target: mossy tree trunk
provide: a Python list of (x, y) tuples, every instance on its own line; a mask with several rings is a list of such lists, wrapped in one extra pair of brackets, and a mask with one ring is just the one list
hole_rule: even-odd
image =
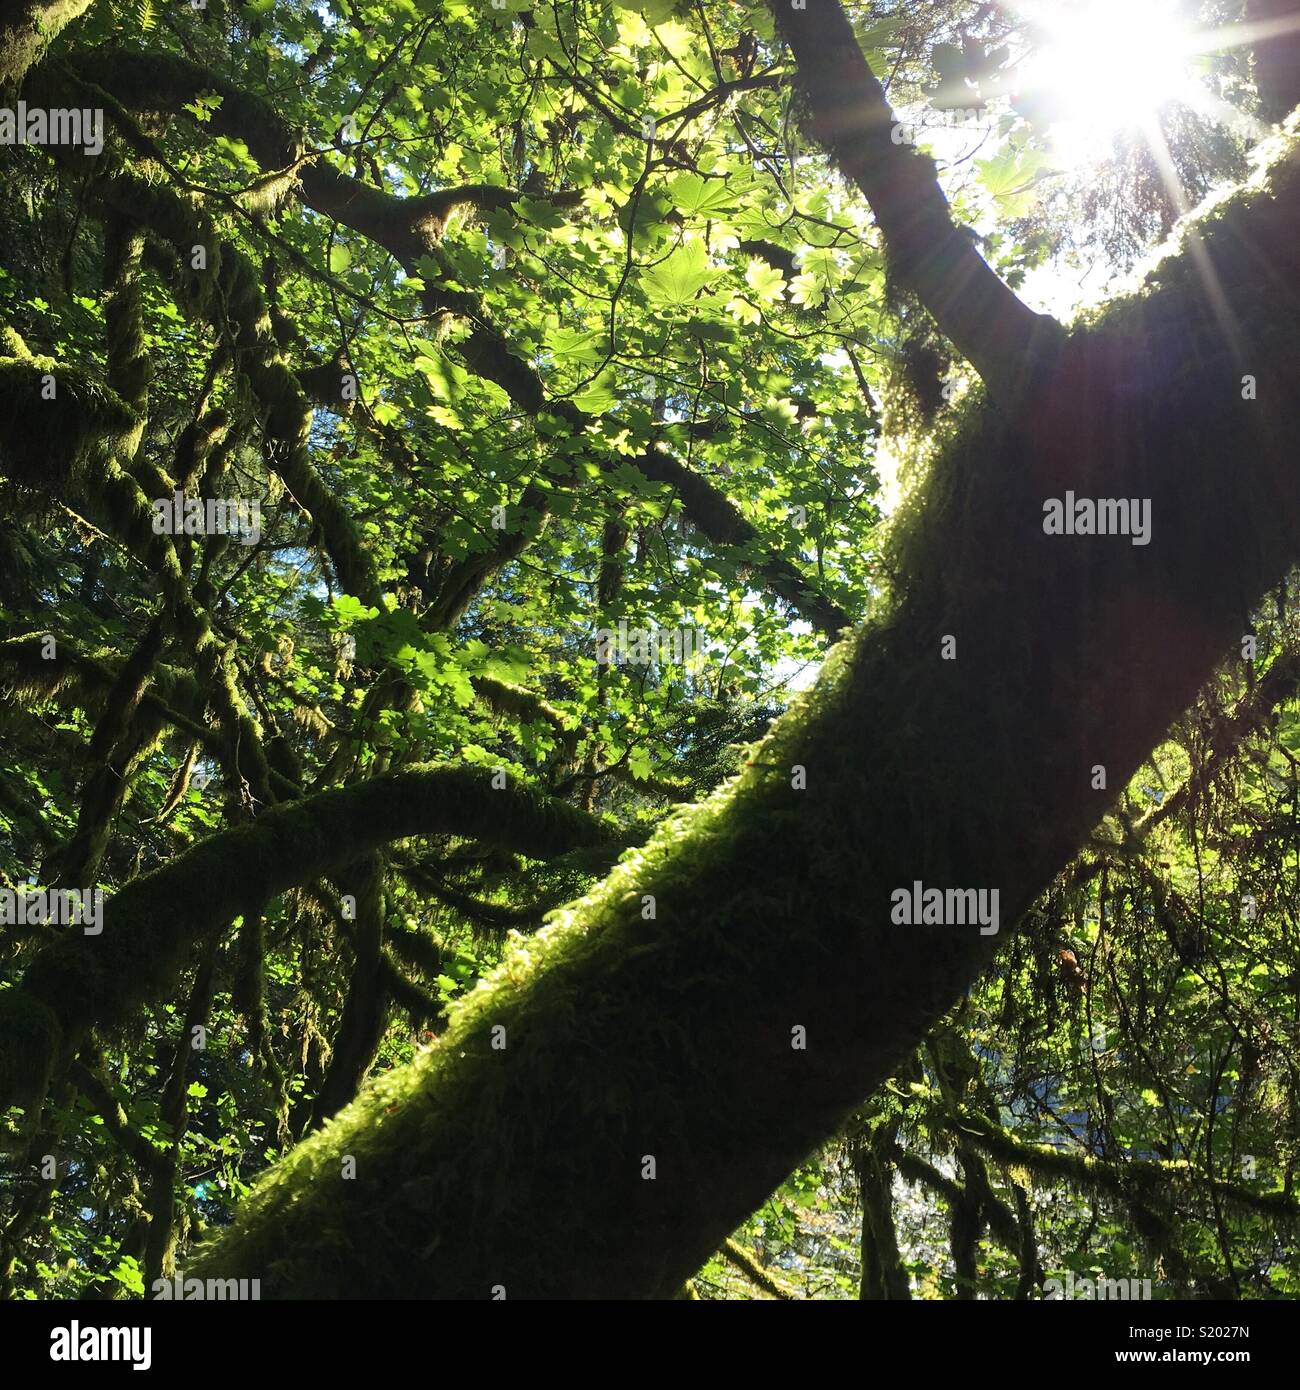
[(16, 86), (52, 40), (66, 27), (90, 8), (94, 0), (0, 0), (0, 87)]
[[(559, 921), (517, 951), (457, 1012), (447, 1034), (414, 1066), (384, 1077), (269, 1175), (193, 1272), (261, 1277), (267, 1295), (515, 1296), (670, 1297), (745, 1216), (895, 1068), (982, 968), (1220, 659), (1240, 651), (1253, 600), (1294, 560), (1300, 535), (1296, 461), (1300, 243), (1300, 160), (1280, 145), (1270, 172), (1202, 218), (1143, 291), (1036, 354), (1014, 413), (975, 402), (942, 452), (894, 550), (897, 602), (889, 618), (836, 650), (817, 688), (761, 745), (740, 781), (674, 821)], [(1151, 539), (1044, 535), (1044, 500), (1065, 493), (1150, 500)], [(895, 925), (890, 895), (918, 880), (928, 886), (997, 889), (1001, 928)]]
[[(888, 140), (889, 111), (834, 0), (810, 0), (805, 11), (776, 10), (799, 63), (817, 134), (872, 202), (897, 270), (987, 382), (953, 428), (893, 549), (895, 598), (888, 617), (837, 648), (815, 691), (776, 726), (737, 782), (672, 821), (589, 896), (524, 944), (457, 1011), (446, 1034), (413, 1065), (380, 1078), (273, 1170), (188, 1274), (258, 1277), (264, 1296), (671, 1297), (736, 1225), (901, 1062), (980, 971), (1203, 681), (1246, 631), (1252, 603), (1300, 550), (1295, 382), (1300, 361), (1300, 159), (1279, 145), (1270, 174), (1205, 216), (1139, 295), (1067, 336), (1020, 306), (958, 235), (919, 158)], [(226, 885), (234, 864), (264, 897), (344, 866), (389, 840), (431, 829), (513, 831), (537, 855), (600, 839), (585, 817), (484, 788), (480, 777), (419, 770), (281, 807), (205, 843), (119, 893), (96, 942), (68, 941), (41, 953), (0, 1011), (0, 1096), (37, 1094), (97, 1025), (116, 1022), (172, 984), (193, 950), (246, 906)], [(1043, 534), (1043, 501), (1065, 494), (1146, 501), (1151, 541)], [(999, 893), (999, 931), (895, 923), (891, 897), (914, 884)], [(275, 416), (284, 470), (304, 469), (303, 406), (264, 338), (254, 334), (245, 367)], [(120, 400), (85, 399), (69, 458), (88, 458), (102, 437), (129, 435), (135, 416)], [(304, 171), (310, 204), (383, 227), (391, 207), (352, 204), (339, 174)], [(180, 218), (180, 204), (123, 177), (103, 189), (159, 221)], [(35, 368), (16, 349), (3, 374), (20, 404)], [(12, 429), (1, 443), (43, 479), (45, 449), (18, 450)], [(225, 283), (255, 309), (249, 281), (231, 257)], [(341, 528), (337, 567), (356, 559)], [(513, 395), (535, 402), (513, 366)], [(491, 356), (476, 334), (461, 352)]]
[(894, 1169), (886, 1156), (893, 1143), (892, 1133), (883, 1128), (862, 1142), (854, 1156), (862, 1211), (860, 1301), (892, 1300), (901, 1301), (911, 1299), (910, 1282), (898, 1245), (894, 1217), (893, 1191)]

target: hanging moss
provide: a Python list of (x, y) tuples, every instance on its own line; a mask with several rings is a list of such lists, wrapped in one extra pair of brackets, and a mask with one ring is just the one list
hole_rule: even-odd
[[(378, 604), (380, 591), (372, 560), (348, 512), (320, 478), (307, 449), (313, 409), (295, 374), (281, 358), (257, 269), (247, 257), (223, 237), (198, 203), (167, 186), (124, 171), (96, 185), (96, 196), (117, 215), (130, 216), (147, 226), (176, 258), (170, 275), (181, 303), (192, 314), (206, 318), (222, 334), (230, 334), (239, 371), (245, 376), (259, 404), (268, 442), (266, 460), (319, 529), (343, 587), (369, 604)], [(200, 271), (190, 269), (195, 246), (204, 247), (206, 264)]]
[(1005, 1164), (1018, 1166), (1047, 1182), (1064, 1182), (1084, 1191), (1125, 1199), (1135, 1192), (1144, 1194), (1148, 1200), (1174, 1187), (1185, 1186), (1190, 1192), (1200, 1188), (1239, 1212), (1265, 1215), (1291, 1228), (1300, 1223), (1300, 1201), (1284, 1192), (1256, 1192), (1247, 1186), (1224, 1180), (1207, 1180), (1192, 1163), (1174, 1160), (1162, 1161), (1128, 1158), (1117, 1161), (1104, 1159), (1082, 1151), (1029, 1143), (982, 1117), (964, 1111), (961, 1122), (976, 1144)]
[[(57, 495), (94, 482), (110, 456), (124, 447), (140, 428), (141, 420), (132, 408), (85, 369), (42, 356), (18, 354), (0, 358), (0, 469), (14, 481)], [(22, 344), (13, 334), (7, 345), (12, 348)]]
[(7, 1058), (0, 1073), (0, 1108), (43, 1089), (56, 1062), (67, 1061), (92, 1027), (120, 1027), (132, 1020), (141, 1004), (167, 996), (197, 945), (221, 930), (253, 901), (267, 901), (291, 887), (334, 872), (378, 846), (413, 835), (437, 832), (462, 834), (542, 857), (605, 838), (604, 826), (571, 806), (514, 784), (498, 788), (485, 768), (419, 767), (272, 808), (253, 821), (207, 838), (157, 871), (133, 880), (106, 903), (100, 936), (66, 935), (37, 953), (16, 988), (0, 992), (0, 1054)]
[[(141, 432), (147, 407), (148, 387), (152, 374), (152, 365), (145, 345), (143, 325), (141, 268), (145, 239), (142, 232), (118, 219), (112, 219), (106, 227), (105, 247), (108, 293), (105, 309), (108, 340), (108, 382), (141, 418)], [(138, 433), (129, 451), (133, 457), (139, 438)]]

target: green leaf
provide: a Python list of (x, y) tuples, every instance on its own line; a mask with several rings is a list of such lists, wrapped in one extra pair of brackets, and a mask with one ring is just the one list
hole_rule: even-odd
[(638, 780), (646, 780), (651, 776), (654, 766), (653, 762), (648, 752), (640, 746), (632, 748), (628, 762), (629, 770), (634, 778)]
[(730, 189), (726, 180), (716, 179), (706, 179), (696, 174), (683, 172), (668, 181), (667, 188), (676, 208), (684, 214), (696, 215), (735, 205), (735, 194)]
[(725, 306), (725, 311), (741, 323), (750, 324), (757, 324), (761, 322), (762, 314), (760, 309), (748, 300), (737, 296), (728, 300)]
[(424, 376), (432, 392), (439, 400), (454, 401), (458, 399), (469, 380), (469, 373), (457, 364), (442, 350), (435, 348), (432, 354), (423, 355), (416, 359), (415, 366)]
[(781, 294), (786, 284), (781, 271), (760, 258), (750, 258), (745, 274), (745, 280), (761, 303), (773, 303)]
[(604, 331), (577, 331), (557, 329), (548, 336), (548, 344), (553, 355), (559, 360), (574, 360), (594, 365), (604, 360), (608, 337)]
[(582, 391), (571, 398), (574, 405), (586, 414), (599, 414), (611, 408), (617, 398), (616, 389), (617, 376), (612, 368), (606, 368), (591, 382), (586, 385)]
[(683, 305), (691, 301), (708, 283), (714, 273), (708, 265), (706, 249), (702, 240), (696, 239), (680, 245), (661, 262), (642, 276), (642, 284), (651, 303)]
[(111, 1272), (111, 1277), (130, 1293), (142, 1296), (144, 1292), (144, 1283), (141, 1268), (135, 1256), (125, 1255)]
[(567, 217), (550, 202), (521, 197), (515, 204), (519, 217), (545, 230), (555, 230), (566, 223)]
[(1028, 212), (1034, 201), (1033, 187), (1050, 173), (1050, 160), (1043, 152), (1030, 149), (1019, 149), (1009, 144), (993, 158), (975, 161), (980, 181), (989, 194), (998, 201), (1000, 214), (1007, 217), (1021, 216)]
[(615, 0), (616, 9), (629, 10), (639, 13), (648, 25), (653, 27), (663, 23), (669, 19), (676, 8), (678, 0)]

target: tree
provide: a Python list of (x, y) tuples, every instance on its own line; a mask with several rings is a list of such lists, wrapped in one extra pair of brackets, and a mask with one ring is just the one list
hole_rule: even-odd
[[(446, 1031), (408, 1066), (386, 1072), (276, 1164), (187, 1273), (261, 1278), (267, 1294), (671, 1296), (802, 1158), (899, 1067), (981, 971), (1249, 624), (1252, 605), (1294, 560), (1297, 514), (1293, 473), (1298, 164), (1290, 137), (1275, 139), (1264, 171), (1190, 221), (1143, 287), (1067, 330), (1026, 308), (955, 224), (928, 158), (890, 138), (896, 120), (835, 0), (809, 0), (806, 10), (772, 10), (795, 61), (808, 131), (871, 204), (891, 284), (918, 301), (984, 384), (936, 428), (927, 475), (881, 555), (890, 600), (831, 652), (820, 677), (707, 800), (673, 813), (583, 898), (522, 943), (452, 1009)], [(102, 864), (124, 788), (167, 724), (221, 762), (230, 823), (117, 889), (95, 939), (69, 933), (37, 950), (0, 1002), (1, 1096), (30, 1110), (85, 1063), (96, 1030), (120, 1027), (166, 997), (198, 947), (191, 1016), (207, 1009), (206, 961), (231, 920), (240, 921), (240, 966), (232, 996), (267, 1067), (263, 924), (268, 902), (291, 886), (330, 879), (357, 911), (339, 918), (355, 954), (318, 1122), (351, 1096), (378, 1048), (388, 993), (415, 1006), (386, 936), (386, 845), (438, 831), (550, 862), (630, 838), (564, 797), (566, 771), (542, 792), (483, 768), (404, 768), (416, 739), (385, 740), (385, 715), (418, 715), (423, 697), (464, 693), (543, 728), (564, 769), (574, 766), (567, 717), (487, 664), (458, 668), (435, 641), (528, 550), (581, 476), (613, 475), (631, 500), (673, 492), (703, 545), (737, 549), (754, 583), (828, 633), (846, 611), (690, 463), (655, 442), (691, 434), (652, 407), (625, 440), (595, 419), (619, 334), (568, 344), (586, 372), (566, 397), (507, 339), (445, 231), (453, 208), (471, 206), (508, 248), (513, 217), (554, 228), (579, 201), (566, 191), (489, 184), (396, 195), (358, 153), (353, 176), (324, 161), (270, 105), (186, 55), (118, 47), (35, 67), (24, 89), (52, 108), (94, 83), (111, 110), (122, 151), (86, 194), (105, 231), (107, 383), (11, 336), (0, 452), (7, 477), (67, 507), (88, 495), (163, 602), (126, 660), (112, 667), (75, 647), (48, 661), (31, 634), (10, 637), (5, 656), (31, 693), (100, 692), (78, 826), (61, 853), (65, 884), (87, 881)], [(149, 498), (232, 459), (250, 437), (201, 396), (164, 471), (149, 446), (141, 280), (144, 268), (210, 340), (209, 382), (229, 370), (263, 430), (260, 464), (312, 522), (372, 671), (353, 730), (310, 750), (325, 789), (376, 749), (365, 776), (338, 790), (310, 789), (268, 708), (252, 718), (241, 687), (257, 688), (221, 643), (241, 625), (214, 602), (212, 564), (150, 526)], [(328, 481), (311, 435), (313, 384), (367, 374), (360, 337), (295, 374), (291, 324), (276, 332), (282, 265), (325, 296), (359, 295), (340, 227), (394, 258), (442, 334), (420, 342), (434, 422), (458, 433), (480, 389), (534, 424), (545, 465), (506, 508), (516, 522), (457, 549), (453, 507), (422, 537), (439, 562), (381, 559)], [(717, 324), (687, 316), (710, 280), (694, 240), (665, 245), (649, 155), (618, 217), (631, 256), (645, 211), (659, 264), (641, 277), (652, 304), (685, 309), (677, 334), (707, 361)], [(1044, 503), (1068, 495), (1149, 502), (1150, 544), (1048, 533)], [(160, 143), (155, 117), (192, 110), (250, 182), (216, 197)], [(996, 931), (892, 921), (895, 892), (915, 884), (996, 893)], [(678, 196), (707, 211), (712, 188), (676, 130), (658, 140)], [(420, 477), (383, 400), (366, 406), (375, 458)], [(332, 221), (325, 247), (314, 218), (310, 252), (273, 228), (288, 199)], [(602, 598), (618, 592), (627, 512), (601, 525)], [(774, 74), (739, 71), (675, 114), (683, 125)], [(48, 377), (65, 386), (56, 438), (33, 418)], [(273, 267), (259, 269), (215, 219), (268, 239)], [(402, 566), (419, 599), (400, 623), (382, 595)], [(605, 110), (575, 65), (566, 71), (609, 125), (634, 138), (626, 110)], [(744, 272), (755, 298), (778, 268), (761, 253)], [(558, 20), (535, 48), (551, 61), (570, 35)], [(165, 643), (186, 654), (194, 677), (160, 662)], [(878, 1189), (887, 1144), (863, 1163)]]

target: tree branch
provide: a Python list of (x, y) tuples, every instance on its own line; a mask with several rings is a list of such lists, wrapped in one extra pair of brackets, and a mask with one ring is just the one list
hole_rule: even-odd
[(794, 52), (798, 67), (797, 83), (809, 103), (811, 133), (845, 175), (859, 187), (870, 204), (896, 274), (929, 311), (940, 329), (972, 364), (993, 393), (1003, 396), (1022, 386), (1031, 353), (1046, 335), (1063, 331), (1053, 318), (1037, 314), (1024, 305), (979, 255), (968, 236), (954, 222), (931, 159), (892, 136), (899, 123), (878, 80), (871, 71), (838, 0), (807, 0), (806, 7), (794, 8), (785, 0), (769, 0), (778, 31)]
[(388, 842), (422, 834), (443, 833), (482, 839), (542, 859), (609, 839), (607, 827), (578, 809), (511, 781), (494, 788), (495, 774), (486, 769), (440, 765), (413, 768), (271, 808), (253, 821), (209, 837), (153, 873), (132, 881), (105, 905), (100, 935), (66, 934), (36, 955), (18, 987), (0, 994), (0, 1107), (40, 1100), (59, 1061), (69, 1059), (94, 1026), (126, 1023), (140, 1005), (165, 996), (196, 945), (246, 910), (249, 901), (265, 902), (289, 888), (330, 873)]

